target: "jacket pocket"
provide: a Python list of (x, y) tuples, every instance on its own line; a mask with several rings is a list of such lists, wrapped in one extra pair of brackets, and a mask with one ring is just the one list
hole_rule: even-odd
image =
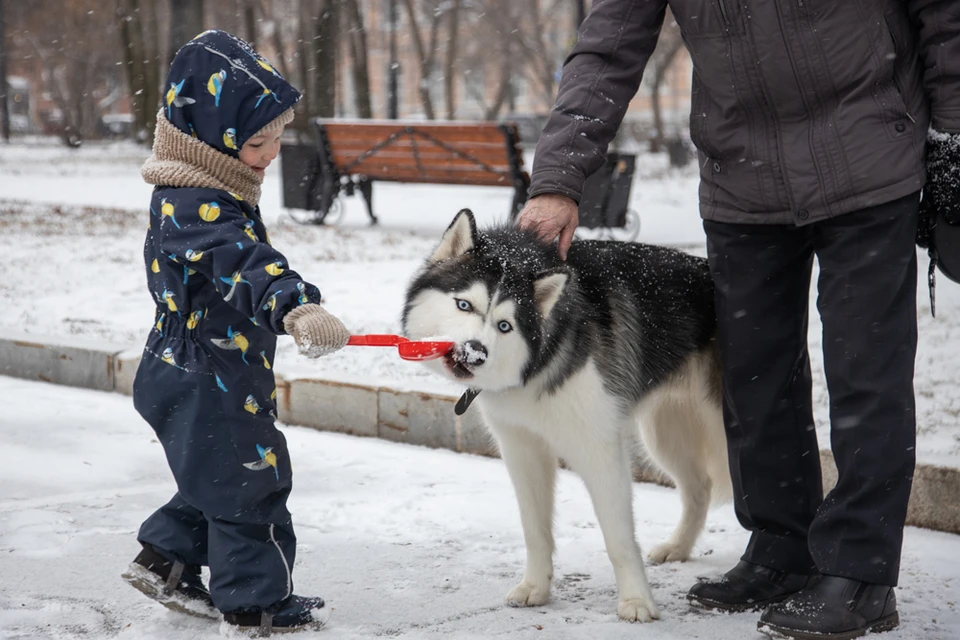
[(688, 0), (671, 8), (685, 38), (714, 37), (720, 37), (743, 34), (745, 30), (737, 0)]
[(903, 93), (905, 83), (900, 75), (900, 58), (903, 54), (888, 18), (885, 14), (881, 26), (881, 41), (877, 54), (880, 60), (878, 71), (879, 78), (874, 82), (872, 93), (888, 138), (892, 141), (907, 135), (912, 129), (916, 121), (906, 105)]
[(711, 126), (716, 126), (716, 122), (711, 125), (711, 113), (712, 102), (707, 90), (701, 81), (696, 69), (693, 74), (691, 95), (690, 128), (691, 140), (697, 149), (711, 157), (717, 157), (721, 155), (716, 146), (711, 142), (709, 133)]

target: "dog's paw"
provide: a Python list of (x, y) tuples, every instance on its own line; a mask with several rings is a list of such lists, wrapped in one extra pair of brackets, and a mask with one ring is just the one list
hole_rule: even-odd
[(512, 589), (508, 594), (506, 600), (510, 606), (520, 607), (539, 606), (547, 603), (550, 596), (550, 587), (549, 582), (544, 585), (536, 585), (525, 580)]
[(648, 560), (653, 564), (661, 564), (665, 562), (683, 562), (689, 559), (690, 555), (690, 550), (681, 547), (673, 543), (667, 542), (655, 546), (648, 554)]
[(630, 622), (649, 622), (656, 619), (659, 619), (660, 615), (658, 608), (653, 602), (652, 598), (632, 598), (628, 599), (620, 599), (617, 611), (620, 619)]

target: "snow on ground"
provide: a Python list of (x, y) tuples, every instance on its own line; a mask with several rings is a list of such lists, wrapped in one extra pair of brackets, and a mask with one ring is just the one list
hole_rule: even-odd
[[(91, 144), (74, 151), (43, 140), (0, 147), (0, 250), (8, 267), (0, 273), (0, 328), (63, 337), (101, 338), (139, 350), (152, 323), (154, 303), (146, 289), (141, 253), (150, 187), (140, 180), (138, 170), (148, 152), (128, 143)], [(512, 194), (510, 189), (377, 184), (373, 194), (382, 225), (369, 229), (360, 198), (348, 198), (342, 222), (334, 228), (296, 225), (280, 206), (279, 168), (269, 171), (264, 190), (263, 210), (274, 242), (303, 276), (321, 286), (329, 307), (355, 332), (397, 332), (404, 292), (410, 278), (459, 209), (472, 207), (482, 224), (504, 219)], [(920, 343), (917, 361), (918, 457), (923, 462), (960, 467), (960, 297), (960, 286), (939, 277), (937, 318), (930, 318), (925, 276), (928, 259), (921, 254), (919, 284)], [(632, 206), (642, 214), (640, 241), (677, 245), (703, 256), (704, 235), (698, 215), (696, 167), (668, 171), (661, 156), (641, 156), (632, 193)], [(284, 377), (310, 376), (403, 389), (460, 393), (457, 386), (435, 377), (414, 363), (403, 362), (387, 349), (350, 348), (315, 362), (298, 357), (290, 339), (282, 338), (275, 367)], [(823, 381), (820, 320), (814, 311), (810, 325), (810, 346), (815, 378), (814, 398), (821, 446), (829, 446), (827, 390)], [(817, 294), (812, 288), (811, 309)]]
[[(647, 568), (663, 618), (643, 627), (617, 621), (615, 581), (587, 494), (578, 477), (562, 470), (557, 493), (555, 584), (552, 601), (544, 607), (517, 610), (504, 605), (504, 595), (523, 574), (524, 544), (511, 484), (500, 460), (283, 426), (297, 473), (290, 506), (300, 541), (294, 575), (297, 593), (324, 596), (333, 612), (327, 629), (297, 638), (479, 638), (608, 640), (634, 638), (726, 640), (758, 639), (755, 614), (711, 614), (690, 609), (682, 596), (698, 576), (719, 574), (735, 563), (747, 540), (728, 505), (712, 511), (692, 561)], [(127, 397), (2, 377), (4, 455), (0, 478), (0, 637), (12, 639), (120, 639), (204, 640), (218, 637), (218, 624), (169, 612), (126, 585), (118, 576), (139, 549), (135, 539), (139, 523), (176, 491), (160, 446)], [(898, 596), (903, 626), (883, 639), (945, 640), (959, 637), (960, 537), (908, 527)], [(639, 543), (644, 550), (668, 536), (680, 513), (676, 492), (657, 486), (636, 484), (633, 493)]]

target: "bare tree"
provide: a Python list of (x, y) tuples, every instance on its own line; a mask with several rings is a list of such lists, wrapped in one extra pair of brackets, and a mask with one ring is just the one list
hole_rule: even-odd
[(373, 117), (369, 71), (367, 55), (367, 42), (364, 22), (359, 0), (345, 0), (345, 7), (347, 14), (347, 24), (349, 24), (348, 37), (354, 93), (354, 101), (356, 110), (359, 117), (368, 119)]
[(461, 0), (453, 0), (449, 13), (449, 28), (444, 69), (445, 91), (447, 119), (452, 120), (456, 118), (456, 73), (455, 69), (458, 51), (459, 28)]
[(336, 78), (339, 42), (340, 9), (343, 0), (322, 0), (315, 23), (315, 34), (312, 47), (314, 55), (314, 94), (312, 104), (312, 115), (319, 117), (334, 117), (336, 113)]
[[(11, 15), (17, 26), (3, 44), (11, 48), (6, 54), (21, 72), (33, 75), (42, 85), (36, 88), (51, 98), (54, 108), (40, 113), (45, 126), (57, 132), (68, 145), (77, 146), (82, 139), (97, 136), (103, 109), (119, 92), (111, 93), (111, 88), (116, 89), (118, 70), (116, 64), (115, 36), (116, 27), (109, 9), (104, 12), (100, 3), (93, 0), (69, 0), (57, 3), (35, 0), (29, 3), (6, 4), (6, 23), (10, 23)], [(49, 16), (53, 10), (57, 11), (57, 20), (51, 23)]]
[(425, 116), (429, 120), (435, 119), (435, 112), (430, 91), (430, 83), (436, 58), (440, 26), (444, 13), (442, 8), (424, 0), (419, 0), (418, 5), (433, 9), (429, 18), (430, 24), (429, 41), (425, 42), (419, 26), (419, 20), (414, 5), (414, 0), (403, 0), (409, 18), (411, 33), (419, 62), (420, 74), (419, 93)]
[(168, 68), (178, 50), (186, 43), (197, 34), (203, 31), (204, 19), (204, 0), (169, 0), (170, 23), (169, 38), (169, 46), (167, 60)]
[[(469, 70), (471, 75), (477, 74), (484, 79), (478, 88), (477, 83), (468, 83), (468, 94), (481, 108), (485, 120), (496, 120), (504, 106), (511, 100), (514, 76), (523, 76), (527, 56), (517, 56), (516, 52), (521, 46), (518, 27), (523, 4), (514, 0), (482, 0), (476, 7), (478, 24), (477, 32), (485, 34), (483, 40), (472, 42), (470, 54), (464, 57), (463, 63)], [(487, 79), (492, 67), (496, 72), (496, 88), (490, 102), (486, 93)]]
[(315, 15), (314, 11), (316, 4), (315, 0), (299, 0), (297, 15), (297, 48), (295, 54), (296, 69), (302, 96), (294, 123), (294, 127), (303, 130), (307, 130), (307, 122), (313, 114), (312, 108), (314, 79), (311, 72), (313, 59), (311, 49), (311, 45), (313, 38), (312, 27)]
[(157, 55), (145, 33), (144, 25), (145, 17), (144, 6), (152, 4), (154, 0), (116, 0), (116, 15), (119, 23), (125, 73), (138, 135), (151, 144), (156, 120), (156, 113), (160, 103), (160, 85)]
[(4, 0), (0, 0), (0, 135), (5, 141), (9, 142), (10, 136), (10, 119), (8, 99), (7, 60), (6, 29), (4, 5)]
[[(558, 64), (574, 43), (572, 31), (569, 39), (551, 40), (544, 35), (550, 31), (550, 26), (558, 16), (570, 12), (566, 7), (568, 0), (552, 0), (544, 12), (541, 6), (544, 0), (527, 0), (516, 5), (522, 13), (514, 22), (524, 27), (517, 30), (517, 39), (523, 58), (527, 60), (542, 102), (546, 105), (552, 105), (555, 99), (556, 85), (555, 78)], [(559, 5), (563, 1), (563, 8)]]
[(283, 43), (281, 23), (275, 14), (272, 0), (260, 0), (260, 9), (265, 25), (265, 29), (270, 31), (270, 39), (275, 52), (275, 58), (273, 61), (276, 65), (280, 73), (285, 77), (289, 77), (289, 70), (287, 62), (285, 49)]
[(668, 8), (658, 41), (657, 46), (648, 63), (646, 75), (649, 79), (653, 120), (655, 133), (651, 143), (651, 152), (658, 152), (665, 139), (665, 135), (661, 102), (661, 91), (670, 70), (676, 58), (677, 53), (682, 49), (683, 45), (679, 27)]
[(256, 4), (255, 0), (240, 0), (242, 9), (244, 30), (244, 38), (256, 51), (257, 47), (256, 9)]

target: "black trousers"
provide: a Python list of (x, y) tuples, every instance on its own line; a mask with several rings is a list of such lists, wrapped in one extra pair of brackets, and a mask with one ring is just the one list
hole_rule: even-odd
[[(915, 242), (919, 193), (804, 227), (777, 225), (740, 225), (705, 222), (709, 262), (715, 285), (723, 374), (723, 404), (736, 511), (740, 523), (753, 534), (742, 559), (792, 573), (820, 573), (893, 586), (897, 584), (904, 523), (915, 463), (915, 403), (913, 383), (917, 333), (917, 266)], [(831, 444), (839, 472), (838, 486), (823, 497), (817, 439), (812, 412), (811, 375), (807, 343), (809, 289), (814, 254), (820, 265), (817, 305), (823, 325), (823, 357), (830, 402)]]

